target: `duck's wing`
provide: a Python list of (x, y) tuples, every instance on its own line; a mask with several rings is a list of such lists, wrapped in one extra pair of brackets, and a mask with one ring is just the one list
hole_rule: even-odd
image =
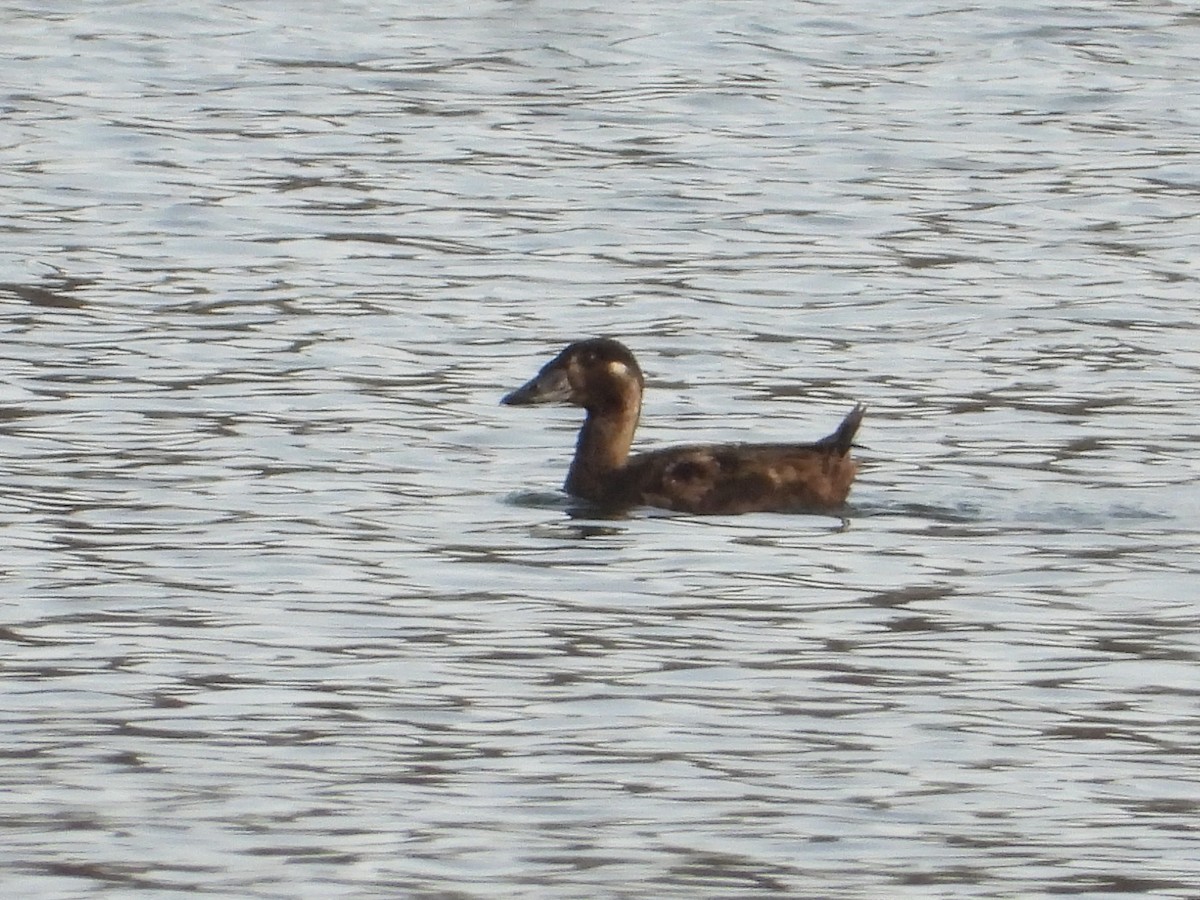
[(765, 510), (830, 509), (844, 503), (858, 467), (854, 461), (837, 447), (823, 443), (804, 445), (723, 445), (680, 447), (633, 456), (622, 473), (627, 502), (697, 513), (737, 513)]

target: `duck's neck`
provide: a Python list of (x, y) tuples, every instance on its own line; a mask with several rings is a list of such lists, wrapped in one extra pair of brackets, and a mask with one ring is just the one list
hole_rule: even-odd
[(567, 476), (565, 488), (569, 494), (593, 500), (602, 499), (607, 489), (611, 487), (611, 476), (626, 463), (640, 415), (640, 396), (629, 396), (621, 406), (588, 412), (578, 438), (575, 455)]

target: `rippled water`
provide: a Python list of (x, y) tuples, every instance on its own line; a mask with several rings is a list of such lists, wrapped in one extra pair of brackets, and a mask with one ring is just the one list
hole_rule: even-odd
[[(1188, 3), (1126, 2), (1016, 5), (794, 3), (556, 4), (529, 1), (438, 4), (8, 4), (0, 89), (0, 178), (8, 213), (0, 242), (4, 544), (0, 860), (10, 896), (753, 897), (1195, 896), (1200, 889), (1200, 609), (1196, 603), (1200, 18)], [(868, 403), (861, 478), (844, 518), (772, 515), (702, 518), (644, 512), (605, 522), (578, 516), (558, 494), (578, 419), (570, 410), (502, 410), (496, 402), (570, 338), (603, 333), (627, 340), (651, 378), (641, 442), (822, 436), (856, 399)]]

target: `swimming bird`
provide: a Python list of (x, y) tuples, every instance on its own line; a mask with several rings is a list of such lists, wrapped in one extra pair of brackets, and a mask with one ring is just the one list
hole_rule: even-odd
[(566, 404), (584, 408), (585, 418), (564, 487), (567, 493), (606, 508), (622, 509), (644, 505), (697, 514), (724, 514), (756, 511), (833, 510), (844, 504), (858, 468), (849, 451), (866, 409), (860, 404), (855, 406), (831, 435), (813, 443), (702, 444), (678, 446), (629, 455), (640, 416), (645, 377), (632, 353), (623, 343), (611, 338), (595, 338), (571, 343), (526, 383), (501, 399), (503, 405)]

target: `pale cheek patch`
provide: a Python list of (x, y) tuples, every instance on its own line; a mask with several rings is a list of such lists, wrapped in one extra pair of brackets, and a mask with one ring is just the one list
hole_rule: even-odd
[(607, 369), (610, 374), (615, 377), (620, 378), (628, 377), (629, 373), (629, 369), (627, 365), (620, 361), (610, 361), (607, 365)]

